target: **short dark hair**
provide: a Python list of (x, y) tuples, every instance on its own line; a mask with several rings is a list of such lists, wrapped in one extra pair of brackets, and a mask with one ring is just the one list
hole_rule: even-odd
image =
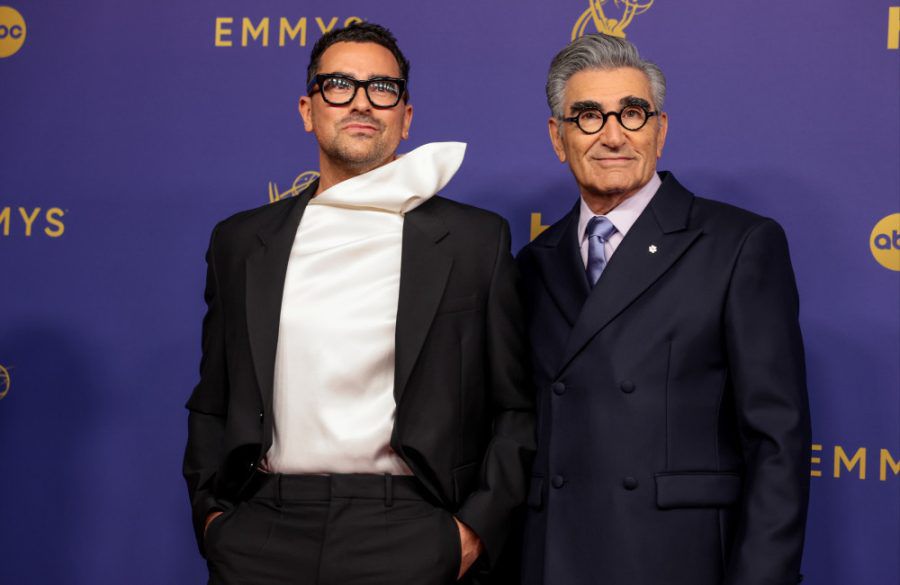
[(374, 43), (388, 49), (396, 59), (403, 79), (407, 80), (408, 85), (410, 64), (401, 51), (393, 34), (386, 28), (375, 23), (363, 22), (355, 22), (346, 27), (330, 31), (322, 36), (315, 44), (312, 50), (307, 71), (307, 84), (311, 83), (318, 71), (321, 56), (328, 47), (340, 42)]

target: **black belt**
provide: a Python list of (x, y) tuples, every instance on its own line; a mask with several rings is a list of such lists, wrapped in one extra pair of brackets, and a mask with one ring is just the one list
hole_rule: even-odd
[(392, 504), (394, 499), (411, 500), (429, 500), (433, 499), (419, 480), (412, 476), (406, 476), (365, 474), (293, 475), (258, 473), (255, 481), (259, 486), (252, 490), (253, 498), (273, 499), (279, 502), (290, 501), (329, 501), (336, 498), (382, 499), (388, 507)]

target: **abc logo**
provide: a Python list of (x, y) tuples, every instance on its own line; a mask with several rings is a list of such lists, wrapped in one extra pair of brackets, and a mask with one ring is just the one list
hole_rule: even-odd
[(6, 6), (0, 6), (0, 58), (6, 58), (16, 53), (21, 48), (25, 41), (26, 33), (26, 24), (21, 14), (13, 8)]
[(900, 271), (900, 213), (894, 213), (880, 220), (873, 229), (870, 236), (870, 249), (876, 260), (883, 266), (891, 270)]

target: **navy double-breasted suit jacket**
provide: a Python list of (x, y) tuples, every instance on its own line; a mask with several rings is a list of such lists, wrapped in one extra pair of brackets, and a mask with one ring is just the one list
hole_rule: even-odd
[(517, 259), (525, 281), (535, 379), (538, 390), (538, 452), (530, 488), (523, 557), (523, 583), (529, 585), (792, 585), (798, 581), (808, 496), (810, 432), (802, 340), (798, 323), (798, 297), (784, 233), (776, 222), (734, 207), (694, 196), (666, 172), (661, 187), (619, 246), (594, 289), (588, 285), (578, 246), (578, 206), (524, 249)]

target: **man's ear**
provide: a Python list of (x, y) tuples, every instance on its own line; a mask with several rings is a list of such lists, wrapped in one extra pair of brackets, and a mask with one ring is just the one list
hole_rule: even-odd
[(558, 119), (554, 117), (550, 117), (548, 121), (548, 130), (553, 148), (559, 160), (564, 163), (566, 162), (566, 155), (564, 145), (564, 140), (561, 134), (562, 127)]
[(312, 132), (314, 128), (312, 112), (312, 104), (310, 96), (301, 96), (298, 105), (298, 110), (303, 121), (304, 128), (306, 132)]
[(656, 155), (658, 159), (662, 156), (664, 146), (667, 134), (668, 124), (668, 118), (666, 112), (661, 112), (659, 115), (659, 125), (657, 143), (657, 150)]
[(404, 116), (402, 129), (401, 134), (401, 139), (406, 140), (409, 136), (409, 131), (413, 115), (413, 106), (407, 103), (404, 107)]

